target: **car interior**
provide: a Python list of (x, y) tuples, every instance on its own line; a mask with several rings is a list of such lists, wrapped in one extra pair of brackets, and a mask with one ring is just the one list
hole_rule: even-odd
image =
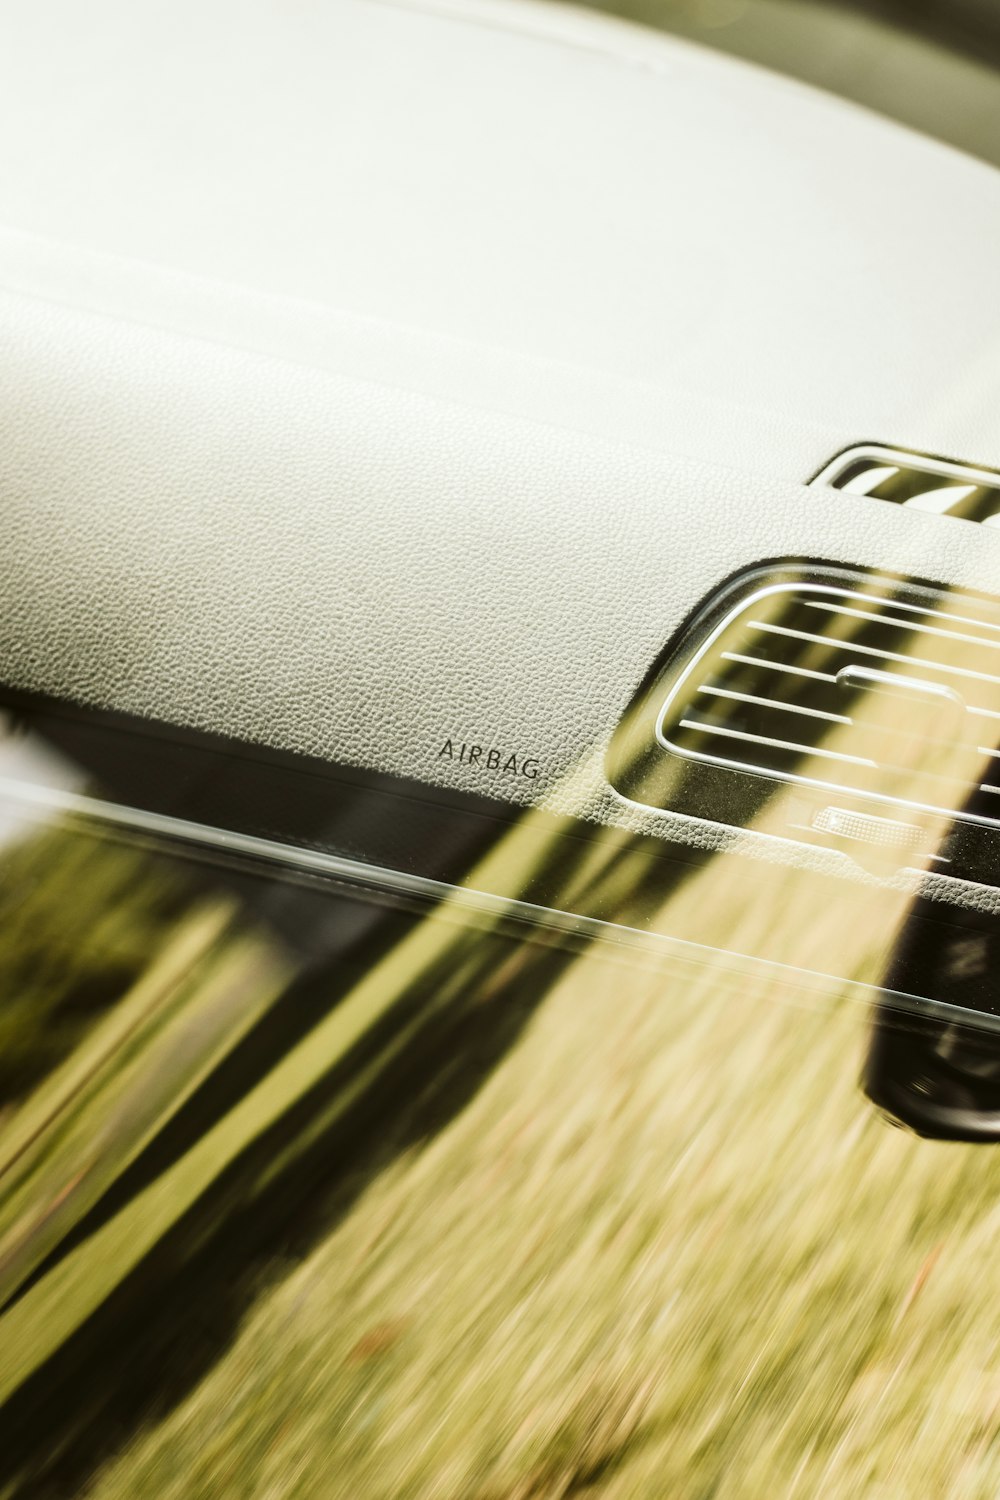
[(543, 0), (91, 0), (0, 0), (0, 598), (0, 1500), (698, 1500), (984, 1498), (1000, 1491), (1000, 1276), (994, 1276), (1000, 1149), (1000, 13), (994, 0), (631, 0), (578, 6)]

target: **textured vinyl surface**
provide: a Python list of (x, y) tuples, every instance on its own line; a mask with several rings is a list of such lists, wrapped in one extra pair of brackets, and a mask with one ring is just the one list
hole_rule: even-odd
[[(738, 569), (768, 558), (821, 557), (1000, 593), (1000, 534), (803, 485), (835, 447), (870, 436), (1000, 463), (1000, 300), (994, 295), (1000, 188), (991, 169), (767, 74), (572, 13), (492, 6), (453, 16), (348, 0), (287, 22), (277, 4), (239, 8), (237, 59), (218, 88), (213, 70), (230, 6), (132, 9), (104, 0), (86, 13), (46, 0), (8, 6), (13, 42), (0, 61), (0, 195), (8, 228), (0, 238), (0, 487), (4, 514), (0, 671), (12, 684), (433, 782), (711, 843), (732, 833), (629, 809), (606, 787), (602, 756), (621, 713), (667, 639), (707, 591)], [(448, 740), (538, 762), (537, 780), (441, 755)], [(913, 231), (916, 201), (948, 203)], [(84, 23), (90, 72), (76, 64)]]
[[(109, 304), (133, 318), (218, 331), (227, 292), (299, 304), (273, 316), (266, 341), (294, 356), (364, 364), (378, 378), (718, 462), (806, 481), (841, 447), (875, 439), (1000, 467), (1000, 299), (995, 295), (1000, 196), (997, 171), (855, 107), (744, 64), (563, 5), (467, 0), (449, 7), (342, 0), (290, 9), (278, 0), (152, 0), (138, 7), (121, 0), (0, 0), (0, 221), (7, 229), (58, 243), (65, 264), (45, 270), (42, 253), (0, 257), (0, 280), (64, 300)], [(150, 285), (127, 291), (127, 261), (218, 287), (192, 311)], [(260, 322), (250, 304), (226, 318), (224, 337), (255, 343)], [(118, 273), (95, 272), (92, 257), (116, 256)], [(344, 316), (377, 326), (345, 332)], [(325, 311), (342, 319), (322, 334)]]
[[(4, 308), (4, 363), (14, 377), (20, 419), (0, 453), (7, 537), (0, 564), (0, 651), (8, 680), (22, 686), (423, 779), (609, 818), (626, 814), (604, 789), (601, 759), (612, 730), (652, 660), (698, 598), (738, 568), (765, 557), (822, 555), (1000, 593), (1000, 535), (881, 504), (620, 448), (252, 356), (36, 304)], [(533, 757), (542, 769), (537, 780), (472, 768), (439, 754), (448, 738)]]

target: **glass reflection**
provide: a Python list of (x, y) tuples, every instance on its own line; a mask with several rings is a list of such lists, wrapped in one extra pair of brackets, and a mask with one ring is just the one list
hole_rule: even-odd
[[(948, 715), (848, 674), (836, 685), (843, 713), (793, 755), (794, 773), (715, 804), (714, 818), (750, 805), (746, 829), (782, 840), (780, 860), (761, 842), (719, 854), (642, 834), (345, 779), (343, 794), (305, 769), (183, 739), (177, 757), (158, 735), (27, 706), (3, 749), (0, 971), (0, 1496), (376, 1496), (766, 1493), (988, 1493), (1000, 1478), (993, 1435), (997, 1289), (990, 1267), (1000, 1156), (970, 1143), (998, 1137), (1000, 1067), (993, 1029), (993, 915), (947, 901), (948, 869), (982, 870), (994, 771)], [(615, 750), (634, 799), (667, 811), (705, 798), (700, 765), (655, 739), (664, 683), (653, 677)], [(817, 820), (839, 795), (808, 770), (817, 750), (855, 755), (859, 735), (879, 748), (876, 793), (922, 802), (917, 842), (893, 840), (878, 823)], [(803, 641), (796, 664), (815, 672), (891, 627), (837, 615), (838, 642)], [(721, 697), (718, 724), (743, 729), (761, 706)], [(950, 787), (951, 807), (905, 791), (931, 778)], [(969, 661), (957, 632), (939, 647), (954, 667)]]

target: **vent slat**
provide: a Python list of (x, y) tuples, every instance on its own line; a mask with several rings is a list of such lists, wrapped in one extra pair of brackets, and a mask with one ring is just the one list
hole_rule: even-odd
[(937, 626), (923, 624), (907, 619), (895, 619), (884, 614), (860, 610), (851, 607), (824, 601), (811, 600), (805, 601), (808, 608), (825, 611), (840, 617), (866, 620), (915, 633), (943, 639), (968, 643), (986, 650), (1000, 651), (1000, 639), (992, 640), (962, 632), (943, 629)]
[(1000, 676), (954, 665), (935, 661), (922, 657), (866, 645), (860, 642), (839, 639), (762, 621), (749, 621), (749, 627), (770, 635), (777, 635), (809, 644), (816, 644), (830, 649), (853, 653), (922, 668), (930, 672), (939, 672), (969, 680), (985, 682), (1000, 690)]
[(956, 614), (952, 610), (926, 606), (918, 606), (896, 599), (890, 599), (862, 593), (857, 593), (850, 596), (858, 602), (871, 603), (882, 608), (889, 608), (912, 615), (929, 615), (995, 633), (1000, 637), (1000, 625), (987, 620), (979, 620), (966, 615)]
[(835, 726), (842, 725), (855, 731), (853, 738), (863, 748), (858, 753), (882, 766), (906, 765), (929, 748), (941, 747), (956, 753), (1000, 758), (999, 753), (978, 744), (979, 729), (963, 718), (957, 733), (937, 710), (913, 720), (894, 718), (887, 723), (867, 713), (868, 706), (862, 698), (853, 716), (828, 713), (754, 695), (700, 686), (688, 702), (686, 716), (707, 729), (736, 729), (784, 741), (807, 742), (812, 746), (818, 745)]
[(744, 693), (736, 690), (718, 687), (703, 683), (697, 688), (698, 693), (749, 705), (754, 705), (815, 718), (832, 723), (850, 724), (854, 721), (850, 717), (839, 713), (816, 709), (805, 705), (788, 703), (781, 700)]
[(785, 663), (770, 661), (744, 654), (729, 651), (721, 652), (721, 659), (732, 662), (786, 673), (813, 680), (836, 684), (836, 675)]
[[(856, 735), (874, 742), (884, 741), (891, 748), (906, 747), (907, 752), (934, 744), (956, 746), (961, 743), (970, 751), (980, 750), (972, 727), (961, 738), (940, 723), (940, 714), (916, 723), (880, 723), (879, 718), (867, 717), (864, 702), (856, 715), (834, 714), (748, 693), (731, 693), (723, 688), (698, 687), (688, 703), (687, 718), (693, 717), (693, 710), (704, 726), (744, 729), (749, 733), (772, 736), (776, 739), (807, 739), (810, 745), (820, 744), (838, 723), (856, 730)], [(864, 759), (881, 759), (873, 750)]]
[(1000, 786), (982, 785), (987, 769), (1000, 763), (1000, 750), (990, 743), (1000, 720), (1000, 625), (975, 619), (973, 596), (963, 596), (958, 609), (931, 609), (885, 594), (807, 582), (750, 594), (691, 659), (661, 712), (657, 730), (662, 743), (677, 754), (753, 773), (933, 811), (959, 812), (979, 788), (992, 799), (1000, 794)]
[[(719, 660), (755, 668), (762, 672), (772, 672), (805, 679), (815, 682), (824, 682), (836, 687), (837, 681), (836, 674), (805, 668), (785, 662), (767, 659), (761, 656), (727, 650), (719, 653)], [(1000, 722), (1000, 710), (988, 708), (978, 704), (966, 703), (966, 712), (982, 718)]]
[[(716, 734), (769, 743), (801, 753), (820, 754), (830, 758), (841, 755), (844, 759), (866, 764), (881, 772), (925, 776), (966, 784), (969, 778), (957, 765), (959, 755), (967, 762), (1000, 757), (998, 753), (972, 743), (960, 745), (940, 735), (924, 736), (909, 729), (874, 725), (856, 726), (864, 732), (854, 740), (854, 753), (822, 747), (822, 740), (806, 741), (795, 736), (803, 727), (801, 720), (795, 722), (787, 712), (780, 709), (773, 713), (766, 711), (735, 721), (722, 720), (709, 714), (688, 712), (679, 725), (699, 731), (703, 738)], [(921, 763), (929, 752), (949, 752), (956, 763), (954, 770), (942, 771)]]
[(707, 725), (683, 717), (680, 721), (680, 727), (688, 730), (699, 731), (713, 735), (719, 735), (747, 742), (771, 746), (774, 748), (798, 754), (815, 755), (844, 763), (878, 769), (877, 763), (867, 759), (824, 749), (820, 747), (791, 742), (760, 735), (728, 727)]
[[(895, 766), (888, 762), (860, 756), (728, 726), (686, 717), (678, 721), (678, 728), (697, 738), (690, 744), (669, 741), (674, 748), (714, 759), (732, 761), (734, 757), (732, 749), (727, 745), (712, 748), (710, 741), (716, 736), (724, 740), (769, 748), (791, 757), (805, 757), (837, 762), (847, 767), (858, 768), (883, 775), (904, 771), (917, 787), (924, 784), (953, 786), (961, 796), (974, 789), (994, 795), (1000, 795), (1000, 788), (945, 772)], [(846, 790), (875, 792), (879, 789), (869, 781), (827, 782), (832, 787), (843, 786)], [(767, 775), (783, 768), (747, 759), (741, 763), (747, 768)], [(978, 752), (990, 758), (1000, 759), (1000, 753), (977, 747)]]

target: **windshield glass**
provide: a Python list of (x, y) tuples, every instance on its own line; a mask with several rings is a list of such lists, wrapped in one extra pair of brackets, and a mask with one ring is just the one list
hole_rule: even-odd
[(584, 0), (585, 4), (759, 64), (868, 107), (949, 144), (1000, 166), (1000, 9), (993, 0), (835, 0)]
[[(988, 1246), (999, 1157), (976, 1142), (1000, 1140), (1000, 1038), (996, 1038), (996, 915), (946, 905), (895, 872), (918, 857), (863, 814), (840, 832), (863, 857), (852, 882), (819, 865), (761, 862), (369, 777), (206, 737), (8, 694), (2, 755), (0, 1010), (0, 1398), (7, 1434), (0, 1457), (0, 1493), (205, 1496), (287, 1493), (328, 1498), (331, 1473), (349, 1495), (532, 1494), (682, 1492), (740, 1470), (748, 1497), (781, 1474), (827, 1496), (856, 1495), (857, 1474), (927, 1476), (945, 1493), (994, 1384), (990, 1363), (968, 1364), (998, 1305)], [(645, 714), (641, 698), (610, 773), (647, 803), (663, 793), (637, 743)], [(892, 703), (894, 732), (928, 727), (920, 693)], [(928, 769), (909, 755), (875, 793), (901, 793)], [(958, 1387), (945, 1412), (952, 1443), (928, 1432), (926, 1410)], [(761, 805), (758, 822), (787, 831), (781, 792)], [(886, 736), (878, 704), (856, 718), (865, 736)], [(861, 706), (870, 685), (852, 683), (844, 701)], [(921, 826), (942, 835), (940, 807)]]
[(0, 713), (0, 1500), (987, 1500), (1000, 1494), (1000, 400), (997, 177), (978, 157), (1000, 160), (1000, 72), (992, 6), (754, 0), (623, 0), (618, 10), (713, 51), (546, 4), (438, 0), (150, 7), (34, 0), (0, 50), (1, 386)]

